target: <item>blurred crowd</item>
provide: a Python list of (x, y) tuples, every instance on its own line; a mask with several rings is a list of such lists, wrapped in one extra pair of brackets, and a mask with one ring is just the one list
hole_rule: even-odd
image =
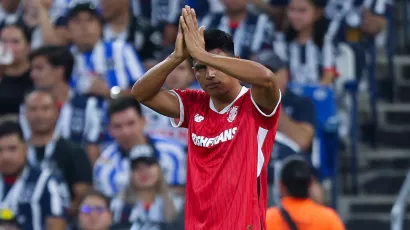
[[(242, 58), (258, 61), (275, 72), (282, 92), (282, 108), (271, 161), (269, 165), (270, 205), (278, 204), (279, 183), (278, 166), (288, 156), (300, 156), (308, 162), (309, 182), (298, 184), (293, 190), (307, 190), (301, 196), (324, 205), (326, 198), (321, 185), (325, 172), (315, 164), (319, 124), (317, 98), (323, 98), (327, 91), (316, 92), (311, 98), (303, 96), (289, 86), (325, 88), (342, 98), (343, 91), (336, 83), (344, 80), (343, 68), (338, 65), (341, 44), (347, 44), (355, 53), (357, 62), (366, 62), (366, 47), (381, 35), (386, 25), (386, 14), (391, 3), (386, 0), (123, 0), (0, 0), (0, 225), (9, 229), (59, 230), (66, 229), (147, 229), (183, 229), (184, 197), (187, 155), (187, 130), (173, 128), (167, 118), (138, 103), (130, 96), (131, 87), (145, 72), (166, 58), (173, 50), (181, 9), (186, 3), (195, 9), (201, 25), (207, 28), (218, 28), (231, 34), (235, 43), (235, 53)], [(186, 60), (171, 73), (165, 83), (164, 88), (173, 89), (201, 88), (195, 77), (190, 60)], [(366, 64), (357, 64), (354, 75), (359, 80), (366, 69)]]

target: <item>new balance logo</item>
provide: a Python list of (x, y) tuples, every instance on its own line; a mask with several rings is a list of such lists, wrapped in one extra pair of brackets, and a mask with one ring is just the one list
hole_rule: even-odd
[(194, 121), (199, 123), (200, 122), (204, 120), (204, 117), (198, 114), (197, 113), (194, 117)]
[(197, 136), (196, 134), (192, 133), (191, 137), (194, 144), (201, 147), (208, 147), (216, 145), (220, 143), (221, 143), (232, 140), (237, 130), (237, 127), (233, 127), (235, 128), (228, 129), (224, 131), (217, 136), (212, 138), (208, 138), (203, 136)]

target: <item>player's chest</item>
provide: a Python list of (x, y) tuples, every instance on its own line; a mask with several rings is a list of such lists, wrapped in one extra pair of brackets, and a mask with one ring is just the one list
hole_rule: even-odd
[(197, 146), (209, 148), (216, 147), (225, 142), (229, 142), (233, 140), (240, 132), (244, 132), (249, 121), (246, 116), (247, 110), (238, 106), (232, 106), (227, 112), (223, 113), (218, 113), (214, 111), (210, 110), (201, 111), (197, 112), (191, 117), (189, 131), (189, 138), (192, 143)]

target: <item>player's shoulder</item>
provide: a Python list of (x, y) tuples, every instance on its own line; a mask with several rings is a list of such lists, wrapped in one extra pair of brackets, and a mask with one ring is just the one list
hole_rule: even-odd
[(182, 90), (178, 89), (174, 89), (170, 91), (173, 92), (179, 95), (179, 96), (184, 98), (196, 100), (209, 98), (209, 95), (205, 92), (203, 90), (197, 89), (184, 89)]

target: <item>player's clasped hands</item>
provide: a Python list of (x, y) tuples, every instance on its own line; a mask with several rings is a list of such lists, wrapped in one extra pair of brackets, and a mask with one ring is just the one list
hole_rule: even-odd
[(205, 50), (204, 31), (205, 29), (202, 25), (199, 29), (195, 11), (194, 9), (189, 7), (190, 6), (186, 6), (182, 10), (182, 15), (180, 16), (178, 37), (183, 38), (183, 43), (186, 44), (181, 44), (181, 40), (177, 38), (177, 49), (179, 44), (183, 46), (182, 49), (186, 49), (191, 57), (195, 59)]

